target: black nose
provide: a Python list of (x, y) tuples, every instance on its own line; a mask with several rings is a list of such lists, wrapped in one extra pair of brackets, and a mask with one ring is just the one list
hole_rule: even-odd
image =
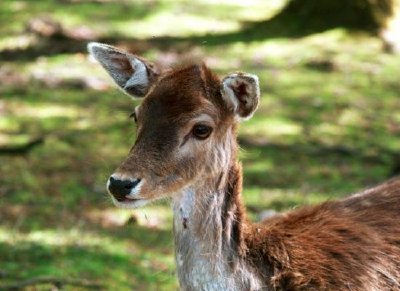
[(140, 179), (132, 180), (121, 180), (111, 177), (110, 176), (108, 189), (110, 192), (118, 201), (122, 201), (126, 199), (125, 197), (129, 194), (130, 194), (131, 190), (140, 182)]

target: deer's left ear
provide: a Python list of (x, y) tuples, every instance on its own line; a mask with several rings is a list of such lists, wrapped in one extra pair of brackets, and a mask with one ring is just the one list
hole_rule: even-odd
[(260, 97), (260, 93), (258, 77), (255, 75), (240, 72), (227, 75), (222, 81), (221, 93), (224, 100), (234, 113), (242, 119), (249, 119), (253, 114), (257, 108), (259, 103)]

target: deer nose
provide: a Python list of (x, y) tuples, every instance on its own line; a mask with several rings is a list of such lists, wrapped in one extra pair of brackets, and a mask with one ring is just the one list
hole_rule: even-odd
[(126, 200), (126, 196), (130, 194), (132, 189), (133, 189), (138, 185), (141, 180), (140, 179), (132, 180), (122, 180), (115, 178), (111, 176), (109, 179), (108, 188), (109, 192), (113, 195), (115, 199), (119, 201), (123, 201)]

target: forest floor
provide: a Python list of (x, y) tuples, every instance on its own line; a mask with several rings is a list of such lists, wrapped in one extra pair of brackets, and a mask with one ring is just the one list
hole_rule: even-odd
[[(397, 174), (400, 168), (400, 57), (384, 53), (379, 38), (364, 32), (352, 32), (339, 28), (311, 33), (293, 34), (293, 24), (288, 24), (292, 33), (285, 33), (285, 25), (251, 25), (271, 17), (282, 7), (284, 1), (234, 1), (169, 1), (46, 0), (42, 1), (2, 1), (0, 7), (0, 287), (39, 277), (85, 280), (110, 290), (176, 290), (171, 227), (172, 214), (168, 203), (159, 203), (135, 211), (119, 210), (112, 206), (105, 189), (106, 180), (123, 159), (133, 143), (135, 127), (129, 116), (136, 104), (117, 90), (99, 65), (90, 61), (84, 47), (89, 39), (99, 39), (136, 51), (146, 58), (166, 64), (173, 64), (188, 58), (202, 59), (221, 76), (235, 70), (256, 73), (260, 78), (262, 97), (261, 105), (253, 119), (242, 123), (239, 134), (244, 172), (244, 198), (252, 219), (257, 220), (261, 211), (270, 209), (282, 211), (295, 207), (341, 197), (379, 183)], [(85, 289), (68, 282), (60, 282), (68, 290)], [(38, 290), (49, 290), (49, 284), (38, 284)], [(54, 23), (43, 15), (50, 15)]]

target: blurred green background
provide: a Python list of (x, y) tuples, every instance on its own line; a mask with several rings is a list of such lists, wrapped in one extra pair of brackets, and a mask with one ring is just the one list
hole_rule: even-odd
[[(397, 49), (385, 38), (386, 16), (393, 12), (372, 5), (377, 1), (321, 1), (321, 8), (311, 0), (189, 1), (147, 0), (63, 0), (17, 1), (3, 0), (0, 7), (0, 289), (32, 279), (55, 282), (30, 285), (27, 290), (46, 290), (63, 287), (68, 290), (91, 288), (117, 290), (176, 290), (171, 225), (172, 214), (168, 204), (162, 203), (132, 211), (113, 208), (105, 189), (106, 180), (123, 159), (133, 143), (135, 127), (129, 116), (136, 104), (118, 90), (100, 66), (90, 61), (85, 48), (88, 41), (96, 40), (116, 45), (166, 65), (193, 58), (200, 58), (221, 75), (237, 70), (255, 73), (261, 78), (262, 103), (254, 118), (242, 124), (239, 137), (242, 149), (240, 155), (244, 165), (244, 198), (252, 219), (257, 220), (263, 210), (282, 211), (303, 204), (310, 204), (343, 196), (383, 181), (400, 172), (400, 56), (393, 53)], [(361, 3), (371, 3), (370, 11)]]

